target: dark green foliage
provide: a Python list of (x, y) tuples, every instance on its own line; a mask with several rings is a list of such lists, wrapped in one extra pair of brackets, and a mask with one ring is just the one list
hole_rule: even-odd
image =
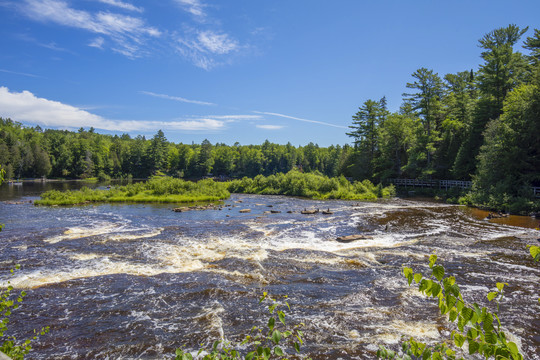
[[(412, 74), (413, 81), (405, 85), (414, 92), (404, 94), (404, 101), (398, 113), (390, 114), (385, 111), (384, 120), (376, 115), (381, 105), (369, 99), (353, 118), (353, 131), (346, 134), (355, 138), (355, 151), (348, 159), (346, 170), (350, 176), (378, 181), (396, 177), (425, 179), (474, 180), (473, 191), (460, 199), (461, 203), (514, 212), (540, 211), (540, 200), (534, 198), (531, 187), (540, 187), (540, 69), (540, 31), (536, 29), (533, 36), (526, 39), (524, 47), (532, 52), (528, 57), (513, 49), (528, 28), (521, 29), (514, 24), (489, 32), (479, 40), (483, 62), (477, 71), (469, 70), (447, 75), (442, 79), (432, 70), (421, 68)], [(455, 202), (458, 196), (450, 195), (447, 200)]]
[(375, 186), (368, 180), (351, 183), (344, 177), (329, 178), (319, 173), (303, 173), (293, 170), (286, 174), (280, 173), (266, 177), (259, 175), (254, 178), (249, 178), (245, 177), (240, 180), (234, 180), (229, 183), (229, 191), (233, 193), (243, 193), (273, 195), (281, 195), (298, 196), (319, 199), (372, 200), (382, 197), (387, 197), (395, 195), (395, 191), (393, 187), (382, 188), (382, 186)]
[(119, 136), (103, 135), (81, 129), (77, 132), (32, 128), (26, 127), (9, 119), (0, 119), (0, 163), (6, 170), (8, 179), (46, 176), (54, 178), (125, 178), (131, 175), (134, 178), (146, 178), (161, 173), (178, 177), (199, 178), (211, 175), (216, 176), (237, 177), (275, 174), (299, 168), (306, 172), (318, 171), (328, 176), (337, 176), (344, 173), (353, 149), (349, 146), (332, 146), (324, 148), (312, 143), (302, 147), (274, 144), (267, 141), (261, 145), (229, 146), (222, 144), (212, 145), (207, 139), (200, 144), (174, 144), (167, 141), (164, 133), (160, 130), (148, 141), (143, 135), (132, 138), (126, 134)]

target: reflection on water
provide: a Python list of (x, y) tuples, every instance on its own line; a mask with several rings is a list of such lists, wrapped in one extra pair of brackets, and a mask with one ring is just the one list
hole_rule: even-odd
[[(15, 287), (29, 289), (24, 305), (13, 317), (12, 326), (21, 338), (29, 335), (33, 328), (50, 325), (52, 331), (35, 349), (32, 357), (41, 359), (102, 358), (163, 358), (185, 343), (190, 349), (219, 338), (237, 340), (254, 325), (263, 325), (267, 316), (256, 300), (264, 290), (279, 295), (289, 295), (292, 311), (289, 322), (306, 324), (307, 351), (314, 359), (343, 358), (370, 359), (380, 344), (397, 344), (403, 335), (411, 335), (429, 342), (439, 341), (451, 331), (437, 312), (436, 306), (408, 287), (400, 274), (403, 264), (425, 272), (428, 255), (435, 251), (449, 272), (457, 277), (467, 299), (486, 305), (486, 294), (499, 280), (510, 283), (502, 309), (502, 321), (530, 360), (535, 358), (540, 342), (540, 323), (537, 306), (540, 267), (527, 255), (526, 244), (535, 244), (540, 234), (530, 226), (517, 227), (519, 221), (528, 224), (526, 218), (510, 218), (504, 223), (484, 220), (485, 216), (478, 210), (423, 201), (393, 200), (370, 203), (339, 201), (324, 202), (274, 196), (233, 195), (223, 209), (177, 213), (170, 211), (177, 205), (108, 205), (44, 208), (14, 201), (33, 199), (42, 189), (25, 186), (20, 190), (1, 187), (0, 222), (6, 223), (6, 230), (0, 234), (0, 273), (5, 275), (16, 262), (23, 267), (11, 281)], [(360, 233), (371, 235), (370, 239), (347, 243), (336, 242), (336, 237)], [(329, 208), (334, 215), (301, 215), (303, 208)], [(268, 208), (270, 204), (279, 214), (265, 214)], [(238, 212), (250, 208), (249, 215)]]

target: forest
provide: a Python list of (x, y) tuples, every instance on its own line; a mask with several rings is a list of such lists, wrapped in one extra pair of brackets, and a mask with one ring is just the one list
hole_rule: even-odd
[(365, 100), (352, 117), (349, 133), (353, 144), (324, 147), (311, 143), (305, 146), (281, 145), (265, 141), (262, 145), (214, 144), (206, 140), (199, 144), (176, 144), (168, 141), (160, 129), (152, 138), (97, 134), (93, 128), (70, 131), (27, 127), (10, 119), (0, 117), (0, 166), (6, 170), (6, 178), (42, 177), (72, 179), (97, 177), (101, 179), (116, 178), (147, 178), (158, 173), (188, 179), (206, 177), (237, 178), (286, 173), (294, 169), (304, 172), (317, 172), (330, 177), (343, 176), (357, 180), (369, 180), (376, 183), (396, 178), (473, 180), (473, 190), (461, 198), (461, 202), (500, 210), (529, 212), (540, 210), (540, 204), (530, 189), (540, 186), (540, 31), (536, 28), (531, 36), (525, 36), (529, 29), (510, 25), (487, 33), (478, 42), (482, 60), (478, 67), (440, 76), (435, 70), (421, 67), (412, 74), (398, 112), (389, 112), (386, 98)]

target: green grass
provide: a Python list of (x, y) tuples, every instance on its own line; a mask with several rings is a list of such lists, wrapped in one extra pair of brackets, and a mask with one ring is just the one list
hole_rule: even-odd
[(114, 187), (109, 190), (94, 190), (84, 187), (80, 190), (66, 191), (60, 191), (54, 190), (43, 193), (40, 200), (35, 201), (36, 205), (74, 205), (94, 203), (132, 202), (139, 203), (187, 203), (196, 202), (215, 201), (229, 198), (230, 194), (225, 183), (220, 183), (209, 180), (202, 180), (196, 183), (173, 178), (161, 177), (156, 177), (144, 183), (139, 183), (122, 186)]

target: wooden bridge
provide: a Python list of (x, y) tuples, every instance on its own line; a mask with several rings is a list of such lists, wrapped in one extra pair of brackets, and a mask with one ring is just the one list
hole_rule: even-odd
[[(445, 189), (454, 188), (469, 189), (472, 185), (472, 181), (446, 180), (431, 180), (409, 179), (389, 179), (390, 183), (391, 183), (397, 186), (410, 187), (433, 188)], [(530, 187), (535, 197), (540, 198), (540, 187)]]
[(391, 183), (397, 186), (411, 187), (434, 188), (444, 189), (453, 188), (459, 188), (466, 189), (471, 188), (473, 182), (469, 181), (447, 180), (431, 180), (409, 179), (388, 179)]

